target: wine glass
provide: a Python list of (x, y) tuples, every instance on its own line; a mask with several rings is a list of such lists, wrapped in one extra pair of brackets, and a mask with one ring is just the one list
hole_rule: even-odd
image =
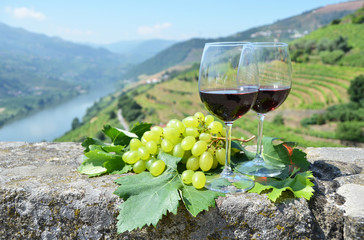
[(281, 174), (283, 169), (275, 166), (273, 166), (265, 161), (262, 155), (263, 124), (266, 113), (267, 113), (276, 109), (285, 101), (291, 90), (292, 79), (291, 75), (292, 71), (288, 46), (286, 43), (274, 42), (263, 42), (259, 43), (254, 43), (254, 53), (258, 68), (258, 73), (260, 86), (258, 96), (252, 109), (257, 113), (259, 119), (257, 141), (257, 150), (255, 158), (251, 161), (238, 165), (238, 171), (246, 174), (263, 177), (273, 177)]
[[(239, 173), (234, 173), (231, 168), (230, 162), (231, 142), (231, 133), (233, 122), (241, 117), (249, 111), (255, 102), (258, 92), (259, 86), (257, 72), (257, 68), (254, 57), (253, 47), (250, 43), (240, 42), (222, 42), (218, 43), (206, 43), (204, 49), (201, 61), (199, 76), (199, 92), (201, 100), (209, 112), (226, 124), (226, 150), (225, 165), (223, 171), (216, 177), (208, 179), (205, 185), (206, 188), (215, 191), (226, 193), (235, 193), (247, 191), (254, 186), (254, 182), (249, 178)], [(238, 182), (239, 189), (232, 184)]]

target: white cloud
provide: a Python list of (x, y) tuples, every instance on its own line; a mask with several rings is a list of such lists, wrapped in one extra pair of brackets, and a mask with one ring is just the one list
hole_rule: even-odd
[(152, 26), (140, 26), (138, 29), (138, 33), (142, 35), (150, 35), (158, 33), (165, 29), (166, 29), (172, 26), (172, 24), (168, 22), (167, 22), (160, 24), (156, 24)]
[(31, 19), (40, 20), (44, 20), (46, 17), (43, 13), (32, 10), (25, 7), (15, 8), (6, 7), (6, 12), (10, 13), (12, 16), (18, 19)]

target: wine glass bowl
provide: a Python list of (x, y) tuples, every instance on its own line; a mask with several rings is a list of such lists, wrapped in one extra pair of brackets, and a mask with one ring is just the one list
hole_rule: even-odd
[(262, 152), (263, 125), (265, 114), (278, 108), (286, 99), (290, 93), (292, 81), (292, 70), (288, 47), (287, 43), (271, 42), (264, 42), (260, 43), (254, 43), (254, 53), (258, 69), (259, 83), (259, 92), (255, 103), (252, 108), (257, 114), (259, 119), (257, 139), (257, 152), (255, 158), (251, 161), (239, 165), (238, 170), (243, 173), (263, 177), (273, 177), (279, 175), (283, 169), (272, 165), (265, 161)]
[[(207, 43), (205, 45), (201, 61), (199, 77), (199, 91), (201, 100), (209, 112), (216, 117), (224, 122), (226, 127), (226, 150), (225, 165), (223, 171), (216, 177), (209, 179), (205, 186), (208, 189), (225, 193), (232, 193), (243, 192), (253, 187), (254, 183), (251, 179), (241, 174), (233, 172), (230, 165), (231, 137), (231, 131), (233, 122), (241, 117), (249, 111), (255, 102), (258, 92), (259, 83), (257, 76), (257, 70), (254, 57), (253, 47), (250, 43), (238, 42), (224, 42), (222, 43)], [(232, 184), (239, 181), (239, 185), (245, 187), (237, 188)]]

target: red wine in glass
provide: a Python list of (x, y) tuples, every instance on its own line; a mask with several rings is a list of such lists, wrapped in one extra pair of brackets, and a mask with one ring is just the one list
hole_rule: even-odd
[(265, 114), (278, 108), (286, 99), (290, 92), (292, 81), (292, 70), (288, 46), (286, 43), (270, 42), (253, 43), (254, 47), (254, 53), (257, 64), (260, 85), (258, 95), (255, 103), (252, 108), (257, 114), (259, 118), (258, 124), (257, 145), (257, 149), (256, 156), (250, 161), (241, 164), (236, 168), (242, 173), (263, 177), (274, 177), (279, 175), (283, 171), (282, 167), (270, 164), (269, 160), (265, 162), (263, 151), (263, 125)]
[(253, 107), (253, 110), (258, 113), (266, 113), (274, 110), (280, 106), (285, 100), (289, 94), (291, 89), (290, 87), (270, 88), (267, 86), (261, 86), (255, 103)]
[(221, 120), (225, 122), (231, 122), (241, 117), (250, 110), (257, 96), (257, 88), (246, 87), (242, 90), (238, 89), (224, 89), (204, 90), (200, 91), (200, 97), (203, 103), (208, 110), (210, 112)]

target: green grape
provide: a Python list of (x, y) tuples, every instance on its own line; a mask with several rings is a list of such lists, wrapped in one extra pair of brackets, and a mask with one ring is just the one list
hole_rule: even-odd
[(195, 172), (192, 177), (192, 182), (193, 186), (197, 189), (200, 189), (204, 187), (206, 182), (206, 178), (205, 174), (201, 171), (197, 171), (199, 172)]
[(163, 128), (159, 126), (155, 126), (151, 128), (151, 131), (157, 133), (158, 136), (161, 136), (163, 131)]
[(122, 156), (122, 160), (125, 162), (127, 162), (128, 155), (130, 154), (130, 151), (125, 152)]
[(199, 161), (200, 169), (203, 171), (209, 171), (211, 168), (213, 164), (213, 157), (210, 152), (205, 152), (200, 156)]
[(216, 150), (215, 146), (211, 145), (212, 146), (209, 146), (207, 151), (213, 156), (215, 155)]
[(176, 119), (172, 119), (170, 120), (169, 121), (166, 126), (166, 127), (170, 128), (174, 128), (177, 121), (180, 121)]
[(206, 115), (205, 118), (205, 125), (207, 126), (214, 121), (214, 117), (210, 115)]
[(181, 121), (174, 119), (170, 121), (169, 121), (167, 125), (168, 128), (173, 128), (178, 129), (176, 130), (180, 133), (183, 133), (185, 129), (185, 127)]
[(175, 144), (179, 142), (179, 138), (180, 134), (176, 128), (164, 128), (163, 131), (164, 138), (169, 140), (170, 141)]
[(200, 165), (199, 167), (199, 158), (193, 156), (191, 157), (187, 160), (186, 167), (187, 169), (195, 171), (199, 169)]
[(130, 149), (131, 151), (135, 151), (139, 149), (138, 148), (142, 146), (142, 144), (140, 140), (136, 138), (132, 138), (134, 139), (131, 139), (129, 145), (130, 145)]
[(196, 142), (195, 138), (191, 136), (188, 136), (186, 137), (182, 140), (181, 145), (182, 149), (186, 151), (189, 150), (191, 150), (194, 145)]
[(146, 145), (148, 142), (143, 136), (141, 139), (141, 141), (142, 145)]
[(136, 162), (133, 166), (133, 171), (138, 174), (139, 173), (140, 173), (146, 170), (146, 162), (142, 160), (140, 160)]
[(139, 159), (140, 161), (140, 155), (139, 157), (138, 151), (130, 151), (130, 152), (126, 158), (126, 162), (129, 164), (133, 164), (137, 162)]
[(211, 122), (208, 126), (208, 128), (212, 134), (216, 134), (220, 132), (221, 131), (223, 127), (221, 123), (216, 121)]
[(218, 165), (219, 163), (216, 157), (217, 156), (213, 156), (213, 163), (211, 169), (215, 169)]
[(146, 143), (145, 148), (147, 149), (150, 154), (156, 154), (158, 149), (156, 142), (152, 141), (150, 141)]
[(204, 121), (205, 116), (204, 115), (204, 114), (200, 112), (196, 112), (194, 115), (194, 117), (196, 117), (200, 122)]
[(138, 153), (140, 157), (140, 159), (145, 160), (149, 159), (150, 154), (149, 153), (146, 147), (142, 146), (138, 149)]
[(183, 135), (186, 136), (191, 136), (195, 137), (195, 138), (199, 136), (199, 133), (197, 128), (191, 127), (187, 127), (187, 129), (186, 127)]
[(152, 175), (154, 176), (158, 176), (162, 174), (165, 168), (165, 164), (164, 161), (160, 160), (156, 160), (156, 161), (152, 163), (149, 170)]
[(173, 150), (174, 145), (167, 139), (163, 139), (161, 143), (161, 147), (164, 152), (169, 152)]
[(181, 176), (182, 180), (183, 183), (186, 184), (191, 184), (192, 182), (192, 176), (193, 176), (195, 172), (192, 170), (185, 170), (182, 174)]
[(182, 158), (181, 163), (186, 164), (189, 157), (190, 158), (192, 156), (191, 151), (187, 150), (188, 151), (184, 151), (184, 156)]
[(185, 127), (193, 127), (197, 128), (199, 125), (198, 119), (196, 117), (190, 116), (186, 118), (182, 121)]
[(182, 149), (181, 144), (182, 143), (178, 143), (178, 144), (174, 146), (173, 151), (173, 156), (182, 158), (184, 155), (185, 151)]
[(151, 164), (157, 160), (153, 157), (152, 157), (146, 162), (146, 166), (147, 170), (150, 170), (150, 166), (153, 165)]
[(143, 137), (146, 141), (150, 142), (148, 141), (153, 141), (157, 142), (160, 136), (155, 132), (151, 131), (146, 131), (143, 135)]
[(220, 132), (219, 132), (222, 137), (226, 137), (226, 129), (224, 126)]
[(225, 165), (226, 151), (224, 148), (218, 148), (216, 151), (216, 157), (218, 161), (221, 165)]
[(199, 136), (199, 140), (206, 141), (206, 142), (210, 142), (212, 137), (212, 135), (208, 133), (201, 133)]
[(191, 150), (192, 155), (196, 156), (200, 156), (201, 154), (207, 150), (207, 143), (204, 141), (197, 141), (193, 146)]

